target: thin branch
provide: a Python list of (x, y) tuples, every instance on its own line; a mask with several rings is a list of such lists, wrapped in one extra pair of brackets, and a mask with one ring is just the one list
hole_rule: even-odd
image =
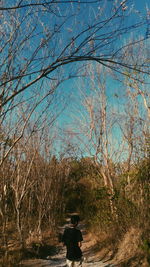
[(0, 7), (1, 12), (2, 11), (7, 10), (12, 10), (24, 8), (34, 6), (46, 6), (56, 4), (66, 4), (70, 3), (81, 4), (92, 4), (101, 2), (102, 0), (85, 1), (72, 0), (70, 1), (48, 1), (40, 3), (32, 3), (28, 4), (20, 5), (9, 7)]

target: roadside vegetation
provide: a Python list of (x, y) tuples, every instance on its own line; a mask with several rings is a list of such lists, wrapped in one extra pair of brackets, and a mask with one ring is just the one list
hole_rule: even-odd
[[(54, 246), (58, 241), (58, 235), (57, 226), (63, 224), (63, 219), (68, 213), (75, 212), (80, 213), (81, 217), (85, 222), (90, 232), (96, 233), (97, 242), (99, 249), (105, 248), (109, 247), (113, 257), (115, 257), (120, 243), (128, 233), (133, 231), (128, 241), (126, 255), (127, 257), (132, 242), (136, 239), (135, 247), (129, 257), (121, 259), (124, 264), (130, 262), (131, 257), (139, 263), (146, 260), (149, 264), (149, 223), (150, 209), (149, 211), (150, 193), (149, 179), (150, 171), (150, 157), (145, 157), (131, 167), (130, 173), (126, 171), (127, 165), (125, 161), (116, 166), (112, 166), (114, 194), (111, 194), (109, 188), (104, 186), (102, 177), (100, 177), (97, 167), (93, 162), (93, 158), (83, 158), (79, 160), (72, 158), (68, 158), (61, 160), (52, 157), (49, 162), (36, 152), (28, 180), (26, 176), (28, 168), (27, 159), (20, 159), (19, 164), (15, 170), (10, 161), (5, 162), (3, 166), (3, 181), (7, 178), (7, 189), (1, 200), (1, 214), (3, 219), (1, 229), (1, 262), (2, 266), (6, 266), (5, 260), (9, 261), (10, 266), (24, 257), (44, 257), (55, 251)], [(32, 159), (31, 154), (28, 159)], [(112, 205), (116, 208), (112, 210)]]
[(56, 253), (58, 241), (58, 226), (62, 225), (69, 213), (78, 212), (97, 242), (97, 250), (101, 251), (101, 258), (109, 257), (121, 266), (148, 266), (150, 262), (150, 235), (149, 231), (150, 217), (150, 130), (149, 126), (150, 114), (150, 100), (149, 83), (150, 79), (149, 50), (150, 26), (150, 12), (147, 4), (145, 9), (139, 11), (137, 6), (128, 1), (93, 0), (79, 1), (54, 1), (36, 0), (32, 1), (18, 0), (12, 1), (7, 0), (1, 1), (0, 12), (1, 19), (0, 32), (0, 50), (1, 54), (0, 63), (0, 267), (15, 266), (24, 258), (39, 257), (44, 258), (48, 255)]

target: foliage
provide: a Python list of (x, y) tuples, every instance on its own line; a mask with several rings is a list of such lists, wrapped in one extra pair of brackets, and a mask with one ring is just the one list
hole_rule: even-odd
[[(135, 29), (141, 33), (147, 24), (147, 17), (141, 17), (132, 7), (129, 11), (125, 1), (33, 1), (2, 1), (0, 9), (1, 21), (1, 46), (0, 123), (0, 165), (1, 169), (0, 190), (0, 210), (1, 222), (0, 229), (1, 235), (0, 243), (2, 254), (8, 256), (5, 265), (11, 264), (15, 266), (24, 254), (22, 250), (10, 252), (9, 248), (13, 238), (16, 246), (25, 248), (34, 236), (35, 240), (34, 251), (38, 255), (40, 248), (42, 256), (47, 247), (41, 246), (44, 230), (49, 229), (52, 236), (68, 212), (78, 212), (92, 228), (96, 226), (98, 230), (110, 231), (117, 229), (118, 235), (122, 235), (133, 224), (143, 229), (143, 251), (149, 256), (149, 241), (147, 237), (150, 215), (150, 180), (149, 133), (148, 120), (149, 114), (147, 80), (150, 74), (147, 52), (148, 35), (142, 36), (134, 40)], [(82, 76), (87, 79), (83, 87), (84, 104), (81, 108), (81, 115), (78, 121), (77, 132), (70, 131), (66, 138), (72, 148), (73, 135), (78, 137), (79, 152), (85, 144), (86, 150), (82, 151), (82, 155), (87, 155), (88, 150), (88, 157), (75, 155), (70, 158), (66, 152), (62, 156), (57, 154), (59, 129), (54, 129), (54, 123), (66, 106), (65, 97), (65, 89), (59, 90), (65, 81)], [(107, 88), (105, 77), (111, 76), (122, 81), (123, 86), (121, 94), (118, 89), (114, 93), (111, 87)], [(108, 89), (114, 94), (111, 102), (115, 104), (115, 108), (109, 104)], [(134, 39), (127, 41), (125, 45), (122, 40), (132, 32)], [(116, 125), (119, 134), (116, 144), (112, 133), (116, 131)], [(61, 136), (63, 147), (67, 147), (64, 141), (65, 137)], [(121, 108), (121, 112), (116, 109), (117, 105)], [(102, 72), (107, 68), (108, 73)]]
[(150, 241), (146, 239), (144, 240), (143, 241), (143, 242), (141, 246), (142, 249), (146, 255), (148, 263), (150, 264)]
[[(11, 161), (5, 161), (3, 168), (3, 178), (0, 182), (4, 181), (8, 173), (6, 186), (7, 190), (3, 191), (4, 188), (1, 182), (1, 193), (3, 194), (3, 201), (1, 204), (1, 211), (3, 222), (2, 247), (8, 245), (11, 240), (9, 232), (14, 230), (14, 222), (17, 221), (17, 209), (19, 209), (19, 215), (21, 218), (16, 240), (20, 241), (20, 233), (25, 244), (30, 235), (34, 233), (37, 239), (35, 242), (35, 251), (40, 250), (36, 244), (41, 244), (42, 234), (45, 229), (49, 228), (53, 233), (56, 229), (56, 226), (61, 223), (66, 213), (71, 212), (79, 212), (81, 216), (91, 228), (96, 228), (98, 232), (103, 231), (113, 233), (112, 240), (118, 240), (132, 226), (142, 227), (143, 239), (147, 241), (143, 243), (142, 250), (144, 254), (148, 255), (148, 243), (147, 235), (149, 224), (149, 161), (147, 158), (140, 161), (140, 164), (130, 170), (130, 173), (123, 173), (119, 181), (118, 176), (119, 172), (116, 168), (116, 185), (114, 180), (114, 195), (110, 194), (109, 189), (97, 181), (102, 179), (98, 174), (98, 170), (92, 159), (88, 158), (77, 159), (69, 158), (59, 160), (55, 157), (51, 157), (50, 161), (45, 160), (42, 155), (36, 151), (36, 156), (34, 157), (32, 166), (30, 170), (30, 175), (26, 181), (26, 172), (29, 167), (27, 159), (31, 158), (30, 152), (25, 160), (21, 158), (16, 163), (15, 169), (11, 169)], [(22, 186), (25, 181), (26, 190), (18, 205), (18, 199), (24, 191)], [(112, 213), (111, 206), (111, 202), (116, 209), (116, 216)], [(21, 170), (21, 177), (17, 176)], [(9, 216), (4, 215), (9, 211)], [(130, 184), (127, 183), (129, 178)], [(10, 228), (8, 230), (8, 222)], [(3, 238), (7, 236), (7, 240)], [(19, 182), (19, 187), (16, 186)]]

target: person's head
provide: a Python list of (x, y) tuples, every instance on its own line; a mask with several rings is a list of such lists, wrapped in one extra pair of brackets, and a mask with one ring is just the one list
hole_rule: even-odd
[(73, 226), (77, 226), (80, 220), (80, 217), (77, 215), (72, 215), (71, 218), (71, 223)]

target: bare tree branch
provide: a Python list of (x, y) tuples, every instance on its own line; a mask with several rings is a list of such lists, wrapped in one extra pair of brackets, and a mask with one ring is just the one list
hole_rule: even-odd
[(55, 4), (66, 4), (70, 3), (81, 4), (89, 4), (98, 3), (102, 1), (103, 0), (96, 0), (90, 1), (86, 0), (84, 1), (72, 0), (66, 1), (68, 0), (64, 1), (63, 0), (59, 1), (56, 1), (53, 0), (49, 1), (43, 1), (42, 3), (38, 3), (34, 2), (36, 3), (24, 4), (24, 5), (20, 3), (24, 1), (20, 1), (18, 5), (17, 6), (5, 7), (0, 7), (0, 10), (4, 11), (5, 10), (12, 10), (24, 8), (28, 7), (37, 6), (45, 6), (43, 7)]

